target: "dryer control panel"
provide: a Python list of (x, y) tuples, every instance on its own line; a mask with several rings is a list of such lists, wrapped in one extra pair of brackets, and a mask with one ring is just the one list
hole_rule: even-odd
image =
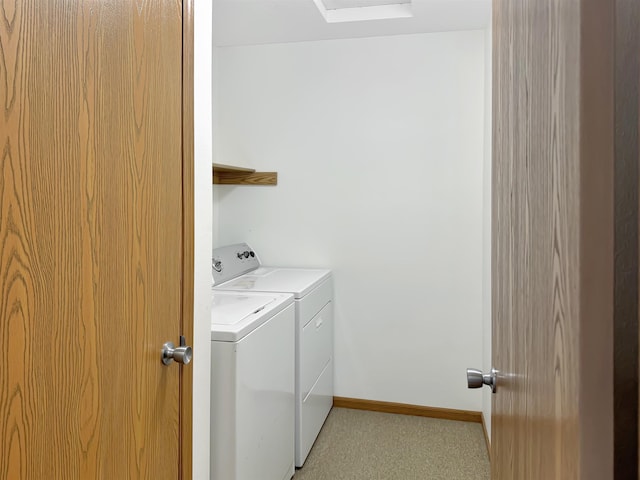
[(213, 250), (212, 265), (212, 271), (214, 284), (218, 285), (239, 276), (254, 270), (260, 267), (260, 263), (258, 257), (248, 244), (244, 243), (237, 244), (220, 247)]

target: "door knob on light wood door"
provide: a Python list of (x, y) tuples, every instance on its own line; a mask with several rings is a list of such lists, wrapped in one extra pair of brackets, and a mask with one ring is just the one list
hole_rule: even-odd
[(496, 393), (497, 387), (497, 377), (498, 371), (494, 368), (492, 368), (490, 373), (485, 374), (481, 370), (469, 368), (467, 370), (467, 376), (468, 388), (473, 389), (480, 388), (484, 385), (491, 387), (492, 393)]
[(168, 342), (163, 345), (161, 354), (162, 354), (161, 358), (164, 365), (168, 365), (174, 361), (186, 365), (190, 363), (192, 359), (193, 354), (191, 346), (182, 345), (176, 348), (172, 342)]

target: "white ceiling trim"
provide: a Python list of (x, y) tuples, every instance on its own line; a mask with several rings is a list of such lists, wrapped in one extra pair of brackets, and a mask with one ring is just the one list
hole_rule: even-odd
[(331, 23), (350, 22), (404, 18), (413, 17), (410, 3), (401, 3), (360, 7), (349, 7), (327, 8), (325, 4), (326, 0), (313, 0), (326, 22)]
[(326, 10), (331, 10), (349, 8), (360, 8), (398, 4), (411, 4), (411, 0), (321, 0), (322, 3)]
[(475, 30), (489, 28), (491, 20), (491, 0), (413, 0), (411, 4), (412, 17), (363, 21), (327, 22), (317, 7), (314, 0), (213, 0), (213, 33), (215, 46), (253, 45), (259, 44), (282, 43), (409, 34), (465, 30)]

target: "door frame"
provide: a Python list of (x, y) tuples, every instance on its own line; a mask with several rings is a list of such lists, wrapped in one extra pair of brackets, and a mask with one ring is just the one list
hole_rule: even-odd
[(639, 370), (638, 353), (639, 349), (638, 306), (639, 227), (638, 223), (639, 207), (639, 190), (638, 186), (640, 150), (639, 146), (640, 60), (638, 53), (640, 38), (638, 27), (640, 20), (640, 3), (628, 0), (615, 0), (614, 35), (613, 75), (614, 95), (614, 153), (615, 157), (614, 176), (614, 322), (614, 349), (613, 372), (614, 394), (614, 479), (638, 478), (639, 446), (638, 438), (639, 400)]
[[(194, 338), (194, 136), (194, 0), (183, 0), (182, 7), (182, 112), (182, 197), (183, 204), (182, 247), (182, 298), (181, 333), (189, 344)], [(185, 368), (181, 366), (180, 385), (180, 424), (179, 441), (180, 445), (179, 462), (179, 479), (184, 480), (192, 479), (193, 472), (193, 364)]]
[(612, 379), (614, 350), (614, 171), (615, 163), (614, 140), (614, 65), (613, 61), (614, 43), (614, 4), (610, 1), (596, 2), (583, 0), (581, 4), (580, 33), (580, 144), (581, 168), (580, 189), (582, 206), (580, 210), (580, 323), (579, 356), (576, 360), (579, 369), (580, 433), (580, 473), (585, 480), (611, 478), (614, 467), (614, 383)]

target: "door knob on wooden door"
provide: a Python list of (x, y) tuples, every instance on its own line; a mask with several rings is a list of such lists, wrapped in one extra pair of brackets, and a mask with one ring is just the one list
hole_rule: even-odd
[(161, 354), (162, 363), (165, 365), (168, 365), (174, 361), (186, 365), (190, 363), (193, 356), (192, 347), (184, 345), (177, 347), (171, 342), (166, 342), (163, 346)]
[(492, 393), (496, 393), (497, 387), (497, 377), (498, 371), (494, 368), (492, 368), (490, 373), (485, 374), (481, 370), (469, 368), (467, 370), (467, 376), (468, 388), (473, 389), (480, 388), (484, 385), (490, 386), (492, 390)]

